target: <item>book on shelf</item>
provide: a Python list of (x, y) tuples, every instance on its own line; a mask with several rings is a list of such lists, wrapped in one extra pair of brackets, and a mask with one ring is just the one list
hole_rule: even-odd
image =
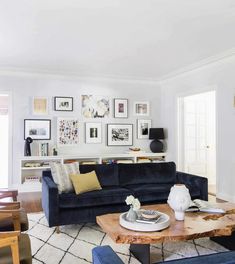
[(27, 183), (40, 182), (40, 176), (33, 175), (31, 176), (25, 176), (24, 183)]
[(117, 162), (115, 163), (120, 164), (128, 164), (133, 163), (133, 160), (125, 159), (120, 159), (115, 161)]
[(49, 143), (39, 143), (38, 147), (39, 145), (39, 156), (48, 156), (49, 154)]
[(225, 213), (225, 211), (217, 206), (207, 201), (202, 200), (198, 199), (194, 199), (196, 200), (191, 201), (191, 203), (189, 207), (186, 211), (187, 212), (199, 212), (216, 213)]
[(156, 163), (164, 161), (165, 159), (161, 157), (157, 157), (159, 158), (151, 158), (151, 162)]
[(148, 163), (152, 162), (151, 159), (147, 158), (138, 158), (137, 163)]
[(24, 163), (23, 167), (26, 168), (33, 168), (42, 167), (43, 165), (43, 163), (39, 162), (27, 162), (25, 163)]
[(81, 163), (81, 165), (94, 165), (98, 163), (95, 161), (83, 161), (79, 163)]

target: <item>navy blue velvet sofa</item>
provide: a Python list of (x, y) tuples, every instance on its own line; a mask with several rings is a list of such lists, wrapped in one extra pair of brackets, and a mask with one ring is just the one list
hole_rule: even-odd
[[(176, 264), (199, 264), (206, 263), (211, 264), (209, 263), (218, 264), (235, 264), (235, 251), (227, 251), (229, 252), (225, 252), (213, 254), (187, 258), (183, 259), (175, 260), (165, 262), (163, 263)], [(92, 251), (93, 264), (124, 264), (121, 259), (117, 256), (110, 246), (101, 246), (94, 248)]]
[(75, 192), (59, 194), (57, 186), (53, 180), (51, 175), (51, 171), (43, 171), (42, 180), (42, 205), (50, 227), (55, 226), (88, 222), (96, 222), (96, 216), (109, 213), (127, 211), (129, 207), (125, 204), (125, 200), (128, 195), (133, 195), (139, 199), (141, 204), (166, 203), (171, 187), (176, 183), (183, 183), (189, 188), (192, 199), (198, 198), (208, 200), (208, 183), (206, 178), (201, 177), (180, 172), (176, 172), (176, 166), (174, 162), (164, 162), (162, 163), (146, 163), (124, 164), (96, 165), (80, 165), (80, 173), (86, 173), (95, 170), (103, 190), (92, 191), (78, 195)]

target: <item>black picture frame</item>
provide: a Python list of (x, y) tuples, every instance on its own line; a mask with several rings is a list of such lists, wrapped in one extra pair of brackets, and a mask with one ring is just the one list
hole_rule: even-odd
[[(72, 112), (73, 110), (73, 97), (67, 97), (57, 96), (55, 97), (54, 98), (54, 111), (55, 111)], [(63, 105), (58, 105), (60, 104), (65, 104)], [(68, 102), (68, 106), (66, 105)], [(64, 99), (64, 103), (63, 101)]]
[(28, 138), (26, 137), (30, 137), (34, 140), (50, 140), (51, 138), (51, 120), (49, 119), (24, 119), (24, 139)]
[[(114, 123), (110, 124), (107, 124), (107, 146), (133, 146), (133, 124), (127, 124), (123, 123), (121, 124)], [(117, 140), (113, 139), (115, 138), (113, 134), (112, 129), (129, 129), (129, 131), (128, 135), (130, 136), (129, 140), (126, 140), (125, 142), (125, 135), (121, 135), (120, 137), (120, 133), (118, 136), (118, 130), (117, 133), (116, 138)]]

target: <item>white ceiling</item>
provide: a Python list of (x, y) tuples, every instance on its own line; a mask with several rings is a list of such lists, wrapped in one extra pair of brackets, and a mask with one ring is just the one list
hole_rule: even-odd
[(142, 79), (151, 79), (156, 80), (175, 71), (211, 57), (221, 54), (235, 47), (235, 0), (229, 0), (83, 0), (0, 0), (0, 70), (7, 69), (13, 69), (19, 71), (30, 71), (63, 74), (74, 74), (80, 76), (91, 76)]

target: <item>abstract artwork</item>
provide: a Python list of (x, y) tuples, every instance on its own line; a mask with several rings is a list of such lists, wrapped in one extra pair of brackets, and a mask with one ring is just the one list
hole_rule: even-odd
[(77, 119), (75, 118), (58, 118), (57, 121), (57, 145), (60, 146), (66, 146), (77, 145), (79, 142), (79, 123)]
[(32, 111), (33, 115), (47, 115), (48, 113), (48, 99), (45, 97), (34, 97), (33, 100), (32, 105), (33, 103), (32, 107)]
[(110, 112), (110, 108), (109, 99), (103, 96), (89, 95), (82, 95), (82, 116), (86, 118), (103, 118), (108, 117)]

